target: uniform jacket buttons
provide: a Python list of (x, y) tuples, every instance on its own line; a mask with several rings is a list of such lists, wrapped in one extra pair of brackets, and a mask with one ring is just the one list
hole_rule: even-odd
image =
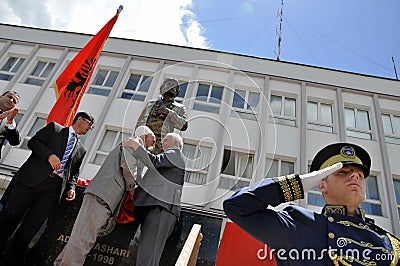
[(331, 232), (329, 234), (328, 232), (328, 237), (332, 239), (336, 238), (335, 237), (335, 234)]

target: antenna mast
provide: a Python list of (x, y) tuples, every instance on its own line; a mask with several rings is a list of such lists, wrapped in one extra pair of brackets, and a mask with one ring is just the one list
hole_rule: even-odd
[(392, 58), (392, 63), (393, 65), (396, 78), (398, 81), (398, 77), (395, 63), (393, 56)]
[(277, 62), (278, 61), (280, 61), (281, 42), (282, 37), (282, 33), (283, 17), (283, 8), (284, 2), (285, 1), (281, 0), (281, 6), (279, 10), (278, 11), (278, 15), (280, 20), (279, 27), (277, 30), (278, 41), (277, 46), (277, 52), (275, 52)]

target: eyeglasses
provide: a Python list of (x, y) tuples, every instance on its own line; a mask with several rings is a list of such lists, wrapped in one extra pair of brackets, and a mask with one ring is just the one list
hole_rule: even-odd
[(90, 129), (93, 129), (94, 128), (93, 123), (94, 122), (86, 118), (82, 117), (81, 116), (82, 120), (83, 120), (87, 122), (90, 126)]

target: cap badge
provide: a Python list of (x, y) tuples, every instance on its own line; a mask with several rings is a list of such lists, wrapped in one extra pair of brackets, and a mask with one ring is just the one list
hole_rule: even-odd
[(341, 149), (340, 153), (343, 157), (347, 158), (351, 158), (351, 159), (355, 157), (355, 150), (350, 146), (345, 146)]

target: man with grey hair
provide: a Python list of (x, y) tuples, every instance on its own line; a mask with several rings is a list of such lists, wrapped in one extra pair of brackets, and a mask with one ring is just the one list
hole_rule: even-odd
[[(70, 238), (65, 247), (55, 260), (54, 265), (83, 265), (87, 255), (95, 244), (97, 236), (102, 226), (106, 224), (110, 218), (114, 220), (114, 216), (118, 216), (120, 207), (125, 195), (135, 187), (135, 179), (142, 176), (143, 164), (136, 158), (135, 151), (131, 148), (118, 145), (108, 155), (96, 175), (91, 181), (85, 190), (82, 205), (76, 218), (71, 234)], [(140, 126), (135, 131), (139, 145), (143, 146), (147, 149), (153, 147), (155, 142), (155, 137), (153, 132), (146, 126)]]
[(137, 182), (138, 186), (133, 197), (133, 201), (135, 208), (134, 216), (137, 223), (141, 225), (141, 231), (138, 247), (136, 265), (144, 265), (149, 266), (158, 265), (166, 242), (173, 230), (180, 213), (181, 197), (184, 182), (185, 168), (185, 164), (181, 150), (183, 145), (182, 137), (175, 133), (168, 133), (161, 142), (163, 152), (158, 155), (153, 155), (140, 146), (140, 142), (138, 138), (129, 138), (123, 142), (123, 146), (131, 147), (136, 151), (135, 156), (143, 162), (148, 168), (146, 173), (141, 179), (138, 175)]

